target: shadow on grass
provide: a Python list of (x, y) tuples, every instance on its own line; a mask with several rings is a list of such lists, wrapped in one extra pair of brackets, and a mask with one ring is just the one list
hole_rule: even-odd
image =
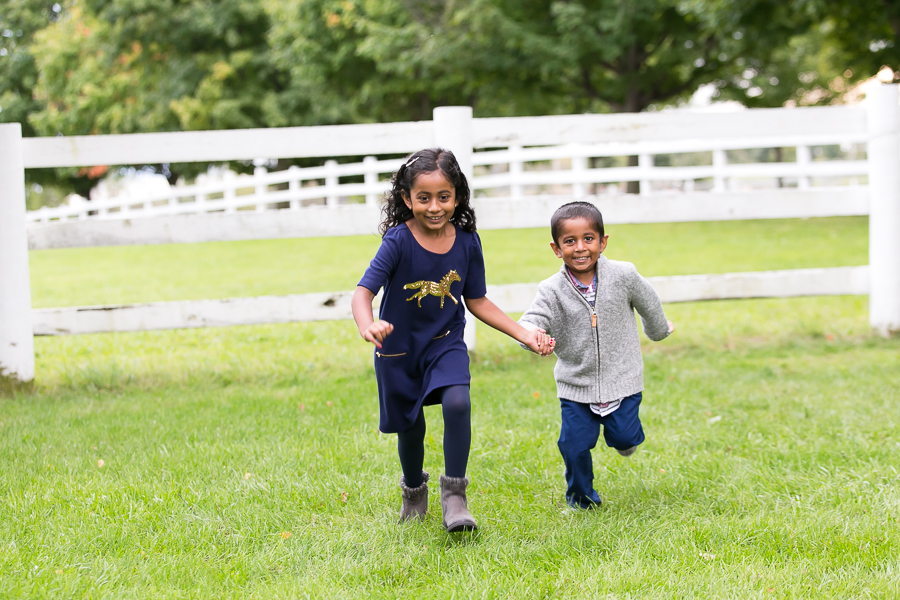
[(13, 398), (22, 395), (28, 395), (33, 393), (35, 386), (33, 381), (24, 382), (13, 376), (0, 374), (0, 398)]

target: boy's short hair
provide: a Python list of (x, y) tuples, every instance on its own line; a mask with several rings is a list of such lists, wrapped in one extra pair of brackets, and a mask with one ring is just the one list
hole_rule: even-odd
[(563, 222), (571, 219), (582, 218), (586, 219), (590, 224), (599, 234), (601, 238), (605, 235), (602, 215), (598, 209), (592, 203), (581, 201), (567, 203), (556, 210), (551, 219), (551, 233), (554, 243), (558, 244), (558, 240)]

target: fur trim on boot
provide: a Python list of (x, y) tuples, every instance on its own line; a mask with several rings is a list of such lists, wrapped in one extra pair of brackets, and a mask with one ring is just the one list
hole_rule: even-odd
[(402, 492), (402, 504), (400, 514), (400, 522), (416, 519), (417, 520), (424, 520), (427, 511), (428, 499), (428, 489), (427, 482), (429, 478), (429, 474), (423, 471), (422, 476), (422, 483), (419, 487), (411, 488), (407, 487), (404, 475), (400, 479), (400, 485)]
[(440, 479), (441, 495), (441, 504), (443, 515), (443, 525), (449, 532), (472, 531), (477, 529), (477, 525), (467, 507), (466, 490), (470, 480), (465, 477), (460, 478), (441, 475)]

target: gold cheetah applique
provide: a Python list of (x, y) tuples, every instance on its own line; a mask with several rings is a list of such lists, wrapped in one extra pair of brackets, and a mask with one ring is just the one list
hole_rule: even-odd
[(428, 281), (424, 280), (404, 285), (404, 289), (419, 289), (414, 295), (406, 300), (409, 301), (416, 299), (419, 307), (421, 307), (421, 300), (429, 295), (440, 297), (440, 308), (444, 308), (444, 296), (450, 297), (458, 306), (458, 301), (454, 298), (450, 292), (450, 285), (456, 281), (462, 281), (459, 275), (455, 270), (451, 270), (438, 282)]

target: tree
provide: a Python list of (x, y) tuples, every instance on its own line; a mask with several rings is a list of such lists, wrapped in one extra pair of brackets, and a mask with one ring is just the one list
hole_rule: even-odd
[(816, 0), (817, 15), (823, 23), (823, 35), (838, 51), (839, 58), (853, 74), (850, 79), (872, 76), (884, 66), (889, 66), (895, 71), (900, 70), (900, 3), (890, 0), (852, 1), (848, 0)]
[(516, 31), (498, 30), (482, 18), (480, 0), (453, 1), (373, 0), (295, 0), (272, 3), (274, 25), (270, 41), (278, 65), (289, 65), (291, 87), (282, 95), (287, 114), (298, 114), (302, 109), (313, 121), (334, 123), (430, 119), (435, 106), (458, 104), (475, 106), (478, 114), (487, 116), (560, 112), (551, 89), (541, 89), (540, 66), (532, 61), (540, 55), (524, 53), (520, 47), (522, 36)]
[(886, 0), (871, 2), (851, 2), (847, 0), (813, 0), (805, 5), (806, 15), (811, 24), (805, 31), (797, 32), (765, 56), (746, 56), (744, 70), (718, 82), (722, 97), (737, 100), (750, 107), (775, 107), (790, 104), (803, 106), (839, 103), (854, 84), (872, 77), (886, 65), (896, 72), (900, 67), (900, 4)]
[[(778, 106), (786, 102), (824, 102), (851, 80), (843, 76), (850, 53), (867, 39), (870, 64), (896, 51), (883, 26), (897, 12), (885, 2), (878, 26), (870, 22), (876, 2), (860, 8), (845, 0), (502, 0), (220, 0), (84, 0), (66, 9), (35, 36), (30, 51), (37, 80), (27, 122), (42, 135), (286, 126), (429, 119), (436, 105), (471, 104), (479, 117), (588, 112), (637, 112), (684, 100), (702, 84), (717, 83), (722, 98), (737, 98), (749, 106)], [(843, 25), (860, 29), (845, 40), (837, 33)]]
[[(64, 18), (66, 10), (62, 3), (44, 0), (8, 0), (0, 14), (0, 122), (17, 122), (21, 124), (24, 138), (38, 135), (30, 120), (31, 116), (41, 111), (46, 104), (35, 93), (39, 75), (39, 66), (31, 51), (36, 37), (41, 31)], [(42, 190), (44, 186), (60, 184), (65, 191), (50, 190), (39, 203), (58, 204), (70, 190), (86, 194), (93, 184), (89, 179), (79, 176), (75, 170), (30, 169), (25, 172), (27, 202), (32, 208), (36, 207), (34, 190)]]
[(127, 133), (141, 131), (241, 128), (266, 125), (260, 100), (268, 90), (277, 89), (282, 82), (269, 67), (266, 36), (270, 22), (258, 2), (250, 0), (223, 0), (213, 4), (199, 0), (163, 0), (155, 3), (138, 0), (92, 0), (73, 6), (66, 17), (40, 33), (33, 49), (41, 74), (36, 91), (48, 106), (30, 119), (41, 134)]
[[(268, 16), (256, 0), (223, 0), (213, 4), (200, 0), (166, 0), (151, 3), (140, 0), (92, 0), (74, 5), (63, 18), (37, 34), (31, 51), (41, 72), (35, 91), (44, 108), (30, 115), (30, 122), (41, 135), (116, 133), (262, 127), (269, 126), (265, 116), (266, 98), (284, 85), (284, 78), (268, 64)], [(180, 174), (201, 171), (201, 165), (162, 165), (160, 169), (174, 181)]]
[(38, 78), (38, 69), (30, 50), (35, 33), (46, 27), (58, 18), (62, 8), (60, 4), (44, 0), (7, 0), (0, 16), (0, 122), (20, 122), (23, 127), (23, 135), (27, 137), (34, 135), (34, 131), (28, 121), (28, 116), (41, 108), (41, 103), (33, 97), (33, 90)]

